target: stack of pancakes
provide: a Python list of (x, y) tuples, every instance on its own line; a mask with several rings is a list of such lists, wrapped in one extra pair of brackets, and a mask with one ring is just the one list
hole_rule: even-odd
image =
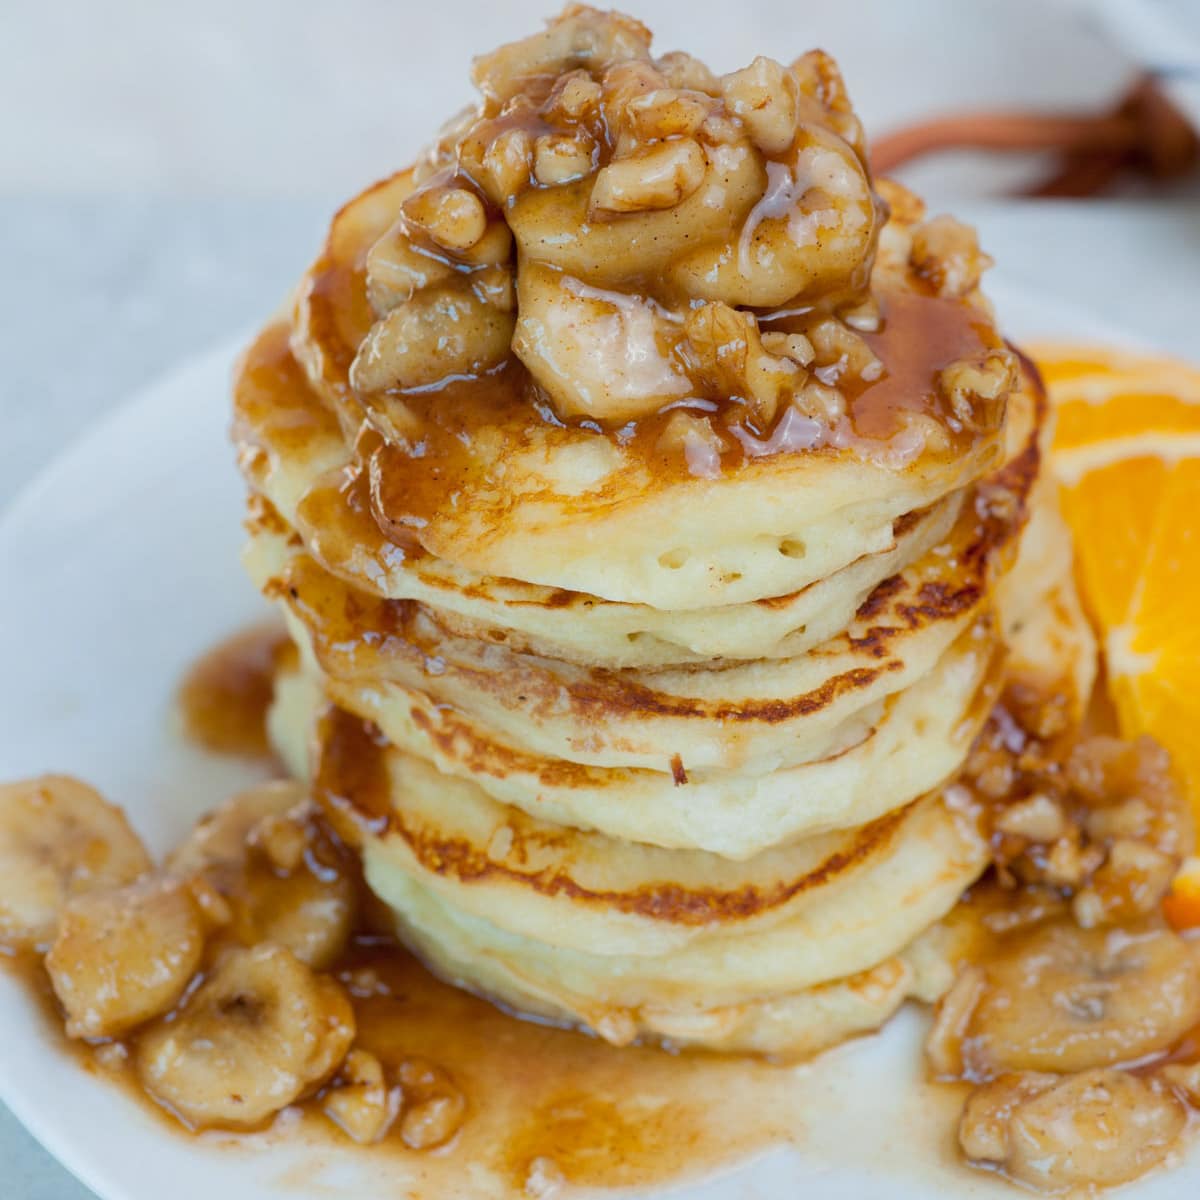
[[(334, 826), (362, 855), (367, 883), (392, 911), (401, 937), (441, 975), (527, 1014), (584, 1025), (617, 1044), (641, 1037), (727, 1049), (803, 1054), (879, 1024), (908, 996), (936, 997), (950, 974), (938, 924), (989, 863), (978, 815), (953, 781), (1014, 663), (1060, 682), (1078, 707), (1090, 689), (1093, 652), (1072, 585), (1069, 543), (1040, 468), (1045, 399), (1030, 367), (968, 427), (945, 416), (937, 380), (948, 364), (1004, 349), (978, 288), (938, 295), (911, 266), (924, 215), (912, 196), (883, 184), (892, 216), (873, 236), (869, 284), (882, 318), (867, 338), (884, 372), (852, 399), (850, 418), (880, 411), (943, 422), (942, 436), (913, 437), (914, 419), (868, 446), (869, 436), (788, 440), (789, 410), (744, 453), (724, 452), (718, 472), (647, 445), (636, 422), (567, 419), (519, 360), (411, 389), (364, 388), (363, 347), (379, 344), (383, 317), (371, 261), (423, 185), (419, 168), (376, 185), (340, 211), (288, 317), (269, 325), (241, 362), (235, 392), (235, 435), (251, 493), (247, 563), (259, 587), (281, 605), (300, 653), (278, 681), (271, 731), (290, 768), (309, 775)], [(600, 78), (616, 50), (574, 30), (567, 65)], [(502, 209), (517, 235), (517, 295), (534, 258), (517, 217)], [(640, 53), (631, 22), (617, 30), (621, 56)], [(563, 20), (612, 22), (584, 10)]]

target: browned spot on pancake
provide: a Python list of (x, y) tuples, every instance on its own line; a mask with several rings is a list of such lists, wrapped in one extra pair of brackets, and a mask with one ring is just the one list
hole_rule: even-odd
[(297, 532), (285, 522), (276, 509), (264, 496), (251, 492), (247, 499), (247, 508), (243, 523), (244, 528), (252, 535), (266, 535), (284, 539), (291, 549), (303, 549), (303, 541)]
[(332, 705), (320, 719), (314, 792), (342, 838), (360, 845), (363, 833), (385, 838), (400, 837), (424, 870), (469, 884), (489, 879), (507, 879), (547, 896), (562, 896), (614, 910), (683, 925), (703, 925), (715, 921), (743, 920), (777, 908), (803, 893), (824, 886), (884, 850), (912, 808), (907, 805), (847, 834), (847, 843), (801, 877), (764, 888), (748, 885), (727, 892), (712, 888), (692, 888), (670, 881), (653, 882), (627, 891), (588, 888), (571, 877), (565, 864), (524, 871), (513, 864), (537, 860), (530, 848), (555, 849), (568, 846), (576, 833), (553, 833), (518, 810), (508, 809), (507, 825), (511, 838), (504, 863), (492, 859), (486, 850), (462, 838), (409, 824), (403, 809), (403, 781), (391, 778), (386, 761), (386, 743), (372, 725)]
[(931, 506), (921, 509), (913, 510), (898, 517), (893, 523), (893, 537), (898, 538), (902, 537), (919, 524), (932, 513), (935, 506)]
[(539, 601), (540, 605), (549, 608), (569, 607), (583, 600), (591, 599), (581, 593), (564, 589), (555, 589)]
[(670, 759), (672, 775), (675, 786), (685, 786), (688, 782), (688, 776), (683, 763), (681, 756), (677, 753)]
[(885, 610), (890, 600), (899, 592), (903, 590), (905, 583), (902, 575), (896, 574), (880, 582), (868, 596), (859, 608), (856, 615), (861, 619), (869, 619)]
[(471, 727), (451, 710), (439, 710), (436, 725), (423, 708), (412, 707), (409, 718), (447, 758), (460, 763), (473, 775), (486, 774), (499, 780), (520, 773), (533, 775), (544, 787), (603, 788), (619, 784), (630, 774), (620, 769), (595, 768), (563, 759), (534, 756), (502, 743), (480, 738)]
[(872, 626), (861, 634), (848, 636), (847, 642), (855, 651), (868, 653), (874, 657), (882, 657), (888, 653), (892, 641), (898, 636), (970, 612), (986, 598), (986, 590), (976, 582), (956, 588), (942, 581), (929, 581), (920, 586), (914, 603), (896, 605), (892, 612), (900, 618), (900, 623), (887, 626)]
[(800, 597), (819, 584), (814, 583), (796, 591), (783, 595), (772, 597), (760, 598), (752, 602), (757, 606), (766, 609), (780, 609), (789, 607)]
[[(619, 676), (614, 672), (597, 672), (581, 686), (570, 689), (572, 700), (579, 700), (600, 719), (609, 714), (630, 712), (667, 717), (689, 717), (726, 722), (755, 722), (773, 726), (796, 718), (810, 716), (827, 708), (843, 697), (867, 689), (885, 673), (903, 669), (903, 663), (892, 661), (877, 667), (859, 667), (838, 674), (815, 689), (796, 697), (764, 700), (750, 699), (710, 702), (693, 698), (668, 696)], [(552, 697), (547, 696), (545, 703), (547, 710)]]
[(1040, 462), (1039, 434), (1044, 408), (1044, 395), (1037, 402), (1038, 419), (1034, 423), (1024, 448), (1009, 462), (977, 485), (974, 503), (975, 528), (966, 544), (957, 548), (955, 576), (966, 577), (966, 582), (957, 585), (947, 578), (922, 581), (911, 604), (897, 600), (906, 590), (905, 574), (897, 574), (881, 582), (860, 606), (856, 615), (860, 621), (867, 621), (887, 611), (892, 625), (876, 625), (849, 637), (849, 645), (876, 658), (887, 654), (889, 643), (901, 634), (967, 613), (986, 599), (991, 569), (1001, 564), (1028, 519), (1028, 495), (1036, 479)]
[[(516, 774), (525, 774), (535, 778), (540, 785), (549, 788), (604, 790), (638, 777), (655, 774), (647, 769), (600, 768), (556, 758), (532, 755), (493, 739), (480, 736), (476, 729), (452, 710), (444, 707), (438, 710), (436, 722), (423, 708), (412, 707), (409, 714), (412, 723), (451, 761), (460, 764), (469, 775), (504, 779)], [(874, 726), (861, 740), (813, 762), (830, 762), (850, 753), (876, 734)], [(345, 697), (345, 702), (349, 707), (353, 698)]]

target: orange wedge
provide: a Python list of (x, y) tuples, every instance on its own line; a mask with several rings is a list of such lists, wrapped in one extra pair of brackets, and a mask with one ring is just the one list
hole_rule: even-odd
[[(1047, 384), (1056, 418), (1052, 460), (1063, 486), (1064, 511), (1074, 532), (1079, 580), (1085, 601), (1103, 639), (1107, 681), (1123, 735), (1150, 734), (1169, 749), (1194, 809), (1200, 814), (1200, 370), (1174, 360), (1085, 346), (1054, 344), (1032, 349)], [(1200, 925), (1200, 877), (1199, 873), (1173, 900), (1178, 911), (1173, 918)]]
[(1171, 892), (1164, 898), (1163, 905), (1164, 914), (1171, 925), (1178, 930), (1200, 927), (1200, 860), (1194, 858), (1189, 861), (1174, 882)]

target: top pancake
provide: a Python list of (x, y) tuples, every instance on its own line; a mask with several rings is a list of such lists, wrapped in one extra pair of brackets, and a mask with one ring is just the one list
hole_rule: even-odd
[(906, 513), (892, 522), (885, 541), (827, 576), (786, 594), (764, 596), (748, 603), (676, 611), (608, 600), (586, 593), (482, 573), (394, 542), (380, 528), (370, 510), (369, 483), (333, 413), (302, 377), (289, 349), (284, 325), (268, 327), (242, 358), (235, 393), (235, 429), (242, 469), (260, 499), (251, 509), (251, 526), (287, 536), (295, 529), (310, 552), (327, 570), (360, 589), (393, 600), (414, 600), (438, 609), (443, 624), (461, 634), (500, 642), (515, 649), (603, 667), (658, 666), (725, 658), (749, 659), (794, 656), (841, 631), (874, 587), (942, 540), (958, 516), (965, 492), (957, 490), (926, 509)]
[(349, 368), (371, 325), (365, 266), (368, 251), (390, 226), (413, 183), (407, 172), (377, 185), (338, 213), (324, 251), (300, 287), (290, 345), (311, 386), (340, 419), (327, 427), (355, 438), (365, 503), (387, 539), (408, 555), (423, 552), (465, 570), (662, 610), (687, 611), (788, 595), (894, 545), (896, 521), (951, 495), (995, 465), (1003, 449), (1003, 405), (990, 411), (986, 427), (949, 435), (937, 376), (950, 363), (974, 359), (1002, 344), (980, 295), (954, 300), (931, 294), (907, 266), (917, 211), (900, 203), (881, 241), (873, 277), (883, 316), (882, 330), (866, 337), (886, 369), (851, 405), (851, 426), (876, 429), (880, 436), (844, 435), (844, 445), (789, 446), (786, 420), (773, 435), (775, 442), (724, 466), (717, 478), (699, 478), (659, 451), (649, 429), (627, 436), (541, 417), (525, 396), (520, 365), (433, 395), (404, 398), (418, 430), (403, 440), (392, 422), (375, 421), (369, 436), (358, 432), (366, 411), (349, 382)]

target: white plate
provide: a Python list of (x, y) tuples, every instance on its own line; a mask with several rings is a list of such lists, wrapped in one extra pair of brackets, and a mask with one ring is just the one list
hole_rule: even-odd
[[(78, 774), (124, 805), (154, 851), (163, 851), (205, 809), (248, 780), (250, 768), (195, 752), (178, 739), (170, 723), (170, 696), (185, 667), (210, 644), (263, 611), (237, 565), (243, 492), (227, 441), (229, 369), (232, 347), (197, 359), (136, 398), (64, 455), (23, 494), (0, 525), (0, 780), (56, 769)], [(266, 1195), (310, 1199), (345, 1194), (396, 1197), (406, 1194), (394, 1156), (378, 1169), (367, 1153), (347, 1154), (291, 1142), (176, 1137), (133, 1102), (62, 1055), (23, 989), (0, 972), (0, 1097), (61, 1163), (106, 1200), (262, 1200)], [(803, 1195), (811, 1200), (914, 1200), (931, 1195), (1014, 1198), (1012, 1188), (957, 1166), (949, 1149), (953, 1109), (918, 1080), (921, 1015), (908, 1011), (878, 1037), (844, 1047), (800, 1070), (810, 1094), (798, 1151), (779, 1151), (684, 1192), (692, 1200), (732, 1200)], [(1064, 306), (996, 284), (992, 288), (1009, 330), (1019, 337), (1057, 334), (1119, 340), (1107, 327)], [(1200, 1182), (1200, 1156), (1191, 1165), (1136, 1187), (1139, 1198), (1176, 1196)]]

